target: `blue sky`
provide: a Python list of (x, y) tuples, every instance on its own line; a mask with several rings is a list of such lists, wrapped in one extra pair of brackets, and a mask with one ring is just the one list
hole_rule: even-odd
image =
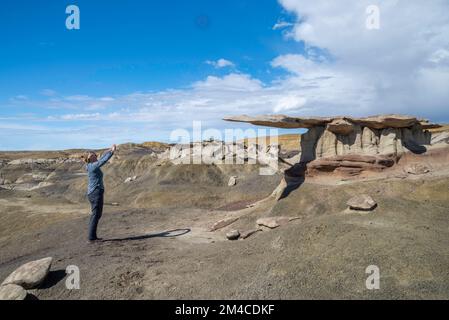
[[(221, 121), (222, 116), (233, 114), (285, 113), (298, 115), (373, 114), (385, 111), (416, 114), (437, 121), (448, 121), (446, 86), (440, 82), (446, 80), (449, 42), (444, 34), (448, 25), (447, 19), (438, 12), (448, 7), (443, 1), (429, 1), (430, 17), (417, 16), (422, 26), (437, 33), (434, 41), (419, 44), (430, 48), (411, 55), (398, 50), (397, 38), (405, 37), (404, 50), (412, 50), (416, 39), (407, 28), (388, 30), (404, 9), (410, 9), (408, 17), (420, 8), (416, 1), (400, 3), (395, 7), (383, 7), (385, 27), (376, 33), (366, 31), (360, 22), (365, 20), (364, 1), (343, 1), (343, 8), (321, 5), (299, 0), (233, 0), (225, 1), (197, 0), (107, 1), (101, 0), (43, 1), (2, 1), (0, 16), (0, 150), (33, 149), (95, 148), (117, 142), (157, 140), (168, 141), (172, 130), (191, 127), (193, 120), (203, 121), (203, 127), (220, 129), (239, 126)], [(66, 6), (74, 4), (80, 8), (81, 30), (66, 30)], [(422, 91), (419, 96), (409, 95), (418, 88)], [(376, 56), (389, 57), (378, 62)], [(397, 78), (405, 83), (398, 86)], [(352, 42), (360, 43), (355, 49)]]
[[(143, 91), (185, 86), (212, 73), (220, 74), (220, 70), (215, 70), (203, 62), (224, 56), (231, 61), (239, 61), (239, 70), (267, 79), (268, 62), (281, 52), (289, 52), (291, 46), (299, 46), (292, 42), (286, 45), (280, 33), (271, 29), (282, 14), (282, 7), (276, 1), (249, 1), (233, 0), (224, 2), (205, 0), (186, 1), (182, 0), (168, 1), (159, 0), (145, 1), (114, 1), (96, 0), (68, 2), (64, 1), (19, 1), (4, 2), (0, 15), (2, 47), (0, 58), (2, 99), (29, 92), (37, 94), (40, 89), (52, 88), (63, 94), (69, 95), (78, 92), (108, 95), (112, 92), (122, 95), (131, 91)], [(65, 27), (65, 7), (72, 3), (78, 4), (81, 14), (81, 29), (69, 31)]]

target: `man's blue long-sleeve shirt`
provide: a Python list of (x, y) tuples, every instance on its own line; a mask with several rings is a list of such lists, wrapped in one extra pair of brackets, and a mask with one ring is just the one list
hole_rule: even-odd
[(93, 163), (89, 163), (86, 165), (86, 169), (88, 173), (88, 190), (87, 195), (91, 194), (95, 189), (99, 188), (104, 190), (103, 178), (103, 174), (100, 168), (112, 157), (113, 153), (112, 151), (108, 151), (97, 161)]

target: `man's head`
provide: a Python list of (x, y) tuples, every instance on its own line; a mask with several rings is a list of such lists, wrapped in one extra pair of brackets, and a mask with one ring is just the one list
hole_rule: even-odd
[(93, 151), (87, 151), (82, 157), (83, 161), (84, 160), (86, 164), (91, 163), (98, 161), (97, 154)]

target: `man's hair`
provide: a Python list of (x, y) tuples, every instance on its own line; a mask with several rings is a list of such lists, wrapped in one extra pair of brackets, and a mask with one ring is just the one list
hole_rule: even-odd
[(95, 153), (94, 151), (89, 151), (85, 152), (85, 153), (81, 155), (81, 159), (87, 164), (90, 163), (90, 159), (92, 154), (96, 154)]

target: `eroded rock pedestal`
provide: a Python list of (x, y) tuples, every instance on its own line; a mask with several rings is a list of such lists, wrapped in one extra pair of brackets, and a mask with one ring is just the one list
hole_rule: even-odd
[(299, 143), (299, 163), (307, 163), (308, 172), (319, 171), (340, 171), (351, 175), (366, 170), (378, 171), (393, 166), (401, 155), (408, 151), (415, 153), (424, 153), (431, 143), (432, 135), (427, 129), (438, 127), (436, 124), (432, 124), (425, 120), (419, 120), (415, 117), (400, 115), (385, 115), (362, 118), (342, 117), (318, 117), (308, 118), (290, 117), (282, 115), (252, 117), (246, 116), (229, 117), (224, 119), (228, 121), (243, 122), (265, 126), (281, 128), (308, 128), (308, 132), (302, 134)]

